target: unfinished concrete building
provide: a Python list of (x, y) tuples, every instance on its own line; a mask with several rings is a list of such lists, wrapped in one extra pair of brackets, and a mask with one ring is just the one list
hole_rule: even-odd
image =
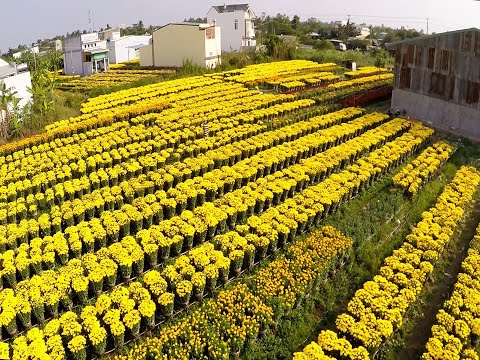
[(406, 111), (408, 116), (420, 119), (433, 127), (457, 133), (476, 140), (480, 140), (480, 30), (472, 28), (462, 30), (409, 39), (391, 44), (395, 47), (395, 69), (394, 90), (392, 96), (392, 108)]

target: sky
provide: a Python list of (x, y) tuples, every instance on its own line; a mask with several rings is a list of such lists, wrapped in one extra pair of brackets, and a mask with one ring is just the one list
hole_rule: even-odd
[[(107, 23), (114, 27), (120, 25), (130, 25), (141, 20), (147, 25), (161, 25), (171, 22), (181, 21), (185, 18), (194, 17), (204, 17), (212, 5), (223, 5), (224, 2), (212, 2), (212, 0), (97, 0), (23, 0), (19, 3), (12, 1), (2, 1), (0, 8), (0, 50), (7, 51), (9, 47), (15, 48), (19, 44), (30, 44), (38, 39), (48, 38), (77, 30), (89, 29), (88, 10), (92, 11), (95, 28), (105, 27)], [(406, 27), (426, 30), (427, 18), (429, 18), (429, 32), (441, 32), (472, 27), (480, 28), (480, 1), (468, 0), (405, 0), (393, 2), (386, 0), (340, 0), (330, 1), (308, 0), (250, 0), (250, 5), (258, 17), (265, 13), (270, 16), (280, 13), (292, 16), (296, 14), (302, 19), (315, 17), (323, 21), (346, 20), (349, 14), (352, 22), (396, 27), (402, 25)], [(229, 3), (242, 3), (238, 1)]]

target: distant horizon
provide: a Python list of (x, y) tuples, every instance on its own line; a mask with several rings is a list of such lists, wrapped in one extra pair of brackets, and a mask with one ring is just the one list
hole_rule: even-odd
[[(205, 17), (208, 10), (218, 2), (200, 0), (196, 1), (186, 0), (179, 0), (172, 4), (157, 3), (150, 0), (138, 0), (133, 3), (125, 0), (109, 1), (98, 3), (91, 0), (86, 0), (73, 6), (60, 0), (49, 0), (45, 3), (32, 0), (24, 0), (21, 7), (11, 2), (3, 3), (0, 18), (3, 29), (8, 29), (9, 36), (0, 36), (0, 49), (4, 54), (10, 48), (15, 48), (20, 45), (30, 45), (40, 39), (52, 38), (79, 30), (89, 30), (89, 9), (93, 12), (93, 29), (97, 31), (108, 24), (113, 28), (121, 26), (129, 26), (142, 20), (146, 26), (160, 26), (170, 22), (178, 22), (190, 18)], [(306, 0), (299, 0), (294, 3), (286, 0), (255, 0), (251, 1), (235, 1), (226, 3), (248, 3), (259, 18), (264, 13), (273, 17), (278, 13), (292, 16), (297, 15), (303, 20), (313, 17), (324, 22), (349, 19), (353, 22), (377, 26), (383, 25), (394, 28), (404, 27), (426, 32), (428, 17), (429, 33), (437, 33), (475, 27), (480, 29), (480, 2), (469, 0), (458, 0), (453, 8), (449, 0), (430, 0), (422, 1), (406, 0), (397, 8), (391, 4), (378, 0), (368, 0), (361, 3), (351, 0), (337, 0), (334, 10), (323, 5)]]

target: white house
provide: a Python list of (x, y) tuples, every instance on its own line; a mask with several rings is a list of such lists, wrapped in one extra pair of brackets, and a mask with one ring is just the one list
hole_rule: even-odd
[(14, 96), (20, 99), (19, 106), (22, 109), (31, 99), (31, 93), (27, 90), (32, 87), (32, 85), (30, 76), (30, 72), (25, 64), (20, 65), (10, 64), (1, 59), (0, 60), (0, 83), (4, 83), (7, 89), (11, 89), (16, 92)]
[(24, 53), (30, 52), (33, 54), (40, 54), (40, 49), (38, 45), (36, 45), (34, 46), (25, 50), (22, 50), (18, 52), (13, 53), (12, 55), (14, 59), (18, 59), (21, 58)]
[(149, 45), (152, 36), (148, 35), (144, 35), (138, 36), (132, 35), (130, 36), (125, 36), (108, 40), (107, 41), (107, 47), (109, 50), (109, 60), (110, 64), (116, 64), (138, 59), (140, 58), (139, 48)]
[(149, 45), (140, 48), (140, 66), (168, 67), (181, 67), (184, 60), (189, 60), (196, 64), (209, 68), (213, 68), (221, 63), (221, 34), (220, 27), (211, 24), (183, 22), (181, 23), (170, 23), (154, 31)]
[(248, 4), (235, 4), (231, 5), (213, 6), (207, 14), (207, 23), (215, 24), (221, 28), (222, 38), (221, 46), (223, 51), (239, 51), (250, 48), (255, 48), (256, 46), (254, 23), (256, 16)]
[(75, 75), (88, 76), (94, 73), (106, 71), (109, 67), (109, 51), (106, 40), (101, 40), (98, 33), (88, 33), (66, 39), (64, 43), (64, 53), (63, 57), (64, 63), (64, 74), (71, 75)]
[(362, 40), (371, 35), (370, 28), (364, 23), (362, 24), (360, 24), (356, 25), (356, 29), (359, 34), (359, 35), (355, 37), (358, 39), (362, 39)]
[(55, 49), (55, 51), (61, 52), (63, 48), (62, 43), (63, 42), (59, 39), (51, 41), (50, 45)]

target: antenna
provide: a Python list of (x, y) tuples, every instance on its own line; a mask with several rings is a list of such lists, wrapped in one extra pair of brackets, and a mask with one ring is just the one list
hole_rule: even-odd
[(90, 33), (93, 32), (94, 26), (94, 14), (92, 10), (88, 10), (88, 17), (89, 31)]

